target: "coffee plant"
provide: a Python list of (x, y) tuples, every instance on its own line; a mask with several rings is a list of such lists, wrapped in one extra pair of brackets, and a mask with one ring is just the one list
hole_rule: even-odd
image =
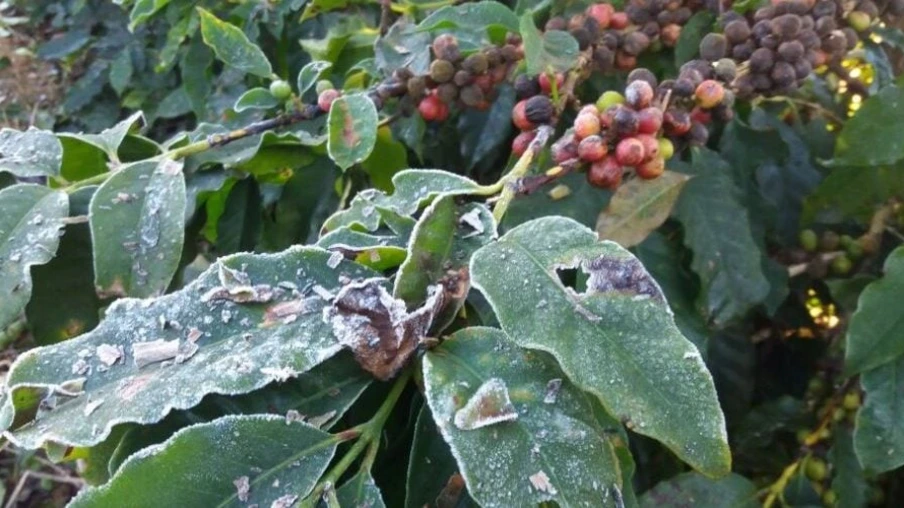
[(41, 116), (40, 127), (0, 130), (0, 338), (14, 359), (0, 387), (0, 426), (7, 447), (38, 452), (86, 481), (69, 506), (453, 507), (458, 506), (899, 506), (904, 458), (904, 233), (904, 88), (898, 83), (904, 64), (901, 0), (630, 0), (623, 2), (305, 1), (39, 1), (18, 4), (18, 15), (47, 37), (34, 53), (72, 80), (61, 105)]

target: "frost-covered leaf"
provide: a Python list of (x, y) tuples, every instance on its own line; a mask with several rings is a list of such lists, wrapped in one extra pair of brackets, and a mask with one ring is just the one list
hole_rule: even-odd
[(696, 506), (715, 506), (739, 508), (754, 508), (761, 505), (757, 501), (757, 488), (752, 482), (740, 475), (733, 474), (717, 480), (711, 479), (697, 473), (691, 472), (681, 474), (659, 483), (643, 495), (640, 499), (640, 506), (646, 508)]
[(364, 265), (380, 271), (397, 267), (403, 263), (407, 255), (407, 248), (408, 236), (400, 236), (388, 229), (370, 233), (355, 230), (347, 226), (343, 226), (322, 237), (316, 245), (339, 253)]
[(4, 210), (0, 214), (0, 296), (0, 330), (4, 329), (23, 311), (31, 296), (32, 282), (30, 270), (32, 266), (45, 264), (53, 258), (59, 245), (63, 220), (68, 216), (69, 204), (67, 195), (63, 192), (32, 184), (18, 184), (0, 190), (0, 207)]
[(601, 239), (611, 240), (625, 247), (629, 247), (639, 244), (654, 230), (665, 222), (676, 202), (684, 185), (691, 178), (686, 175), (671, 171), (667, 171), (654, 180), (634, 179), (620, 186), (610, 200), (607, 208), (600, 213), (596, 226), (596, 230)]
[(275, 380), (288, 380), (333, 356), (341, 347), (330, 325), (323, 320), (323, 310), (348, 281), (374, 276), (367, 268), (343, 261), (330, 263), (330, 254), (318, 248), (296, 248), (274, 255), (243, 254), (222, 258), (188, 286), (177, 292), (151, 300), (120, 299), (108, 308), (105, 320), (90, 333), (56, 345), (31, 350), (20, 356), (6, 378), (7, 393), (0, 415), (0, 426), (15, 443), (33, 449), (48, 441), (87, 447), (103, 441), (114, 424), (133, 422), (146, 424), (159, 421), (172, 410), (194, 407), (208, 393), (239, 394), (256, 390)]
[(248, 416), (227, 416), (214, 421), (186, 428), (159, 445), (145, 449), (129, 458), (109, 483), (82, 491), (69, 506), (75, 508), (123, 505), (124, 501), (131, 507), (188, 506), (244, 506), (251, 505), (288, 507), (311, 491), (333, 457), (339, 439), (304, 423), (272, 415), (252, 415)]
[(520, 19), (520, 32), (523, 39), (525, 58), (528, 73), (534, 75), (551, 71), (558, 72), (565, 72), (573, 68), (579, 54), (579, 44), (568, 32), (557, 30), (548, 30), (542, 33), (535, 25), (532, 12), (526, 12)]
[(373, 102), (366, 94), (359, 93), (340, 97), (333, 102), (330, 108), (328, 121), (329, 133), (327, 148), (330, 156), (341, 169), (345, 170), (357, 163), (367, 159), (373, 149), (377, 139), (378, 117), (376, 108)]
[(492, 214), (485, 205), (473, 204), (457, 207), (453, 196), (444, 196), (434, 201), (422, 214), (412, 234), (407, 250), (408, 256), (396, 275), (394, 295), (412, 305), (423, 302), (430, 286), (439, 282), (445, 287), (461, 295), (462, 301), (469, 288), (467, 268), (472, 254), (495, 237), (496, 229)]
[(257, 87), (249, 90), (240, 96), (233, 107), (233, 110), (238, 113), (253, 109), (271, 109), (280, 105), (280, 101), (273, 96), (268, 89)]
[(543, 501), (554, 501), (559, 506), (618, 506), (624, 480), (609, 434), (618, 430), (604, 427), (596, 420), (590, 396), (572, 385), (551, 356), (545, 353), (523, 350), (515, 346), (498, 329), (470, 328), (455, 333), (439, 347), (427, 353), (424, 363), (424, 380), (427, 400), (444, 439), (449, 443), (473, 498), (483, 507), (534, 506)]
[(433, 12), (417, 25), (417, 32), (444, 30), (456, 35), (463, 49), (478, 49), (481, 44), (491, 40), (500, 42), (507, 32), (519, 33), (519, 21), (517, 16), (504, 4), (494, 1), (479, 1), (446, 6)]
[(429, 407), (425, 404), (418, 415), (415, 427), (407, 474), (405, 508), (421, 508), (434, 505), (451, 506), (466, 508), (478, 506), (469, 496), (463, 479), (448, 444), (444, 440), (432, 417)]
[(258, 46), (251, 42), (241, 29), (227, 22), (221, 20), (203, 8), (197, 7), (200, 17), (201, 33), (204, 41), (215, 53), (218, 58), (226, 64), (240, 71), (268, 79), (273, 74), (271, 66), (266, 56)]
[(369, 472), (360, 471), (342, 485), (336, 492), (337, 498), (341, 507), (346, 508), (385, 508), (380, 491), (373, 478)]
[(370, 189), (360, 192), (352, 201), (348, 209), (338, 212), (326, 220), (323, 227), (324, 232), (332, 231), (344, 225), (374, 231), (379, 227), (381, 220), (380, 207), (403, 216), (410, 216), (437, 197), (445, 195), (468, 195), (480, 192), (481, 186), (469, 178), (440, 170), (413, 169), (399, 172), (393, 178), (394, 194), (388, 195), (380, 191)]
[(860, 383), (865, 393), (865, 400), (857, 415), (857, 423), (854, 434), (854, 443), (856, 454), (864, 468), (880, 473), (896, 469), (904, 465), (904, 425), (900, 425), (904, 418), (904, 354), (893, 361), (863, 373), (860, 379)]
[(904, 354), (904, 315), (899, 310), (901, 301), (904, 300), (904, 247), (899, 247), (886, 257), (883, 277), (869, 284), (860, 295), (856, 311), (851, 317), (846, 337), (845, 358), (845, 371), (849, 376), (864, 372), (895, 360)]
[(138, 162), (122, 169), (107, 180), (97, 191), (91, 201), (89, 217), (94, 248), (95, 282), (97, 293), (103, 297), (147, 297), (162, 294), (170, 283), (178, 267), (184, 240), (184, 219), (186, 204), (185, 181), (181, 163), (165, 159), (159, 162), (150, 161)]
[(720, 325), (740, 316), (768, 297), (770, 287), (762, 269), (762, 254), (754, 239), (748, 219), (748, 213), (740, 200), (740, 193), (729, 175), (730, 167), (717, 153), (704, 149), (694, 152), (693, 164), (680, 166), (682, 171), (694, 176), (685, 186), (673, 212), (685, 229), (684, 242), (695, 253), (691, 267), (700, 277), (702, 284), (701, 303), (710, 320)]
[(98, 148), (104, 152), (110, 160), (118, 161), (118, 150), (125, 138), (134, 127), (136, 123), (145, 124), (144, 113), (138, 112), (114, 126), (101, 132), (100, 134), (64, 134), (65, 137), (74, 138), (94, 146)]
[(315, 60), (305, 65), (299, 73), (297, 79), (297, 93), (299, 97), (301, 96), (317, 82), (326, 71), (332, 67), (332, 62)]
[(19, 177), (54, 176), (59, 175), (62, 162), (63, 150), (60, 142), (53, 133), (32, 128), (26, 131), (19, 131), (7, 128), (0, 130), (0, 172), (7, 171)]
[[(552, 217), (531, 221), (512, 230), (474, 255), (471, 266), (472, 283), (488, 298), (506, 334), (523, 347), (551, 352), (573, 383), (597, 396), (607, 409), (636, 432), (659, 440), (690, 465), (706, 474), (717, 476), (730, 471), (730, 458), (724, 421), (711, 377), (696, 347), (679, 332), (660, 288), (636, 258), (613, 242), (598, 242), (595, 232), (569, 219)], [(579, 293), (561, 283), (557, 270), (578, 268), (588, 275), (587, 290)]]

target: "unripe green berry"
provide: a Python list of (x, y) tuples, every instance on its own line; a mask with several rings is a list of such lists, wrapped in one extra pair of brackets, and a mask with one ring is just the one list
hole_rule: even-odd
[(844, 275), (848, 274), (851, 270), (853, 266), (852, 260), (845, 255), (841, 255), (832, 260), (831, 265), (832, 272), (838, 275)]
[(430, 66), (430, 76), (436, 83), (444, 83), (451, 80), (455, 73), (455, 67), (449, 60), (437, 59), (432, 62)]
[(270, 92), (273, 97), (280, 101), (284, 101), (288, 99), (292, 94), (292, 89), (290, 84), (284, 80), (275, 80), (270, 84), (269, 89)]
[(850, 27), (859, 32), (864, 31), (868, 29), (872, 21), (868, 13), (860, 11), (853, 11), (847, 15), (847, 20)]
[(847, 249), (851, 244), (855, 242), (855, 241), (850, 235), (844, 234), (845, 235), (841, 235), (839, 239), (839, 243), (842, 248)]
[(674, 154), (675, 149), (673, 143), (667, 138), (660, 138), (658, 142), (659, 144), (659, 153), (661, 157), (665, 160), (669, 160)]
[(626, 99), (621, 93), (614, 91), (606, 91), (601, 95), (596, 103), (596, 105), (599, 111), (606, 111), (609, 107), (622, 104), (624, 103)]
[(854, 411), (860, 407), (861, 401), (860, 395), (857, 391), (853, 391), (846, 394), (845, 395), (842, 401), (842, 405), (846, 410), (850, 411)]
[(857, 241), (852, 241), (846, 248), (847, 256), (852, 260), (856, 261), (862, 258), (864, 254), (864, 250), (862, 246)]
[(817, 250), (819, 242), (818, 236), (814, 230), (807, 229), (800, 232), (799, 239), (800, 244), (803, 249), (808, 252), (814, 252)]
[(825, 505), (830, 507), (835, 505), (837, 501), (837, 495), (835, 491), (830, 489), (825, 492), (822, 497), (823, 502)]
[(833, 411), (832, 418), (834, 422), (839, 422), (843, 421), (846, 417), (848, 412), (844, 410), (846, 409), (841, 408), (837, 408)]
[(806, 476), (813, 481), (820, 482), (826, 479), (828, 475), (828, 469), (826, 464), (822, 459), (813, 457), (809, 459), (806, 464), (805, 471)]
[(318, 95), (327, 90), (330, 90), (334, 88), (334, 86), (331, 81), (324, 79), (317, 81), (315, 86), (315, 90)]

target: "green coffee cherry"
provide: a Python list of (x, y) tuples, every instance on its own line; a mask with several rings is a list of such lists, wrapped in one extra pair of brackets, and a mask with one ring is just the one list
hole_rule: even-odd
[(606, 91), (601, 95), (596, 103), (596, 105), (600, 112), (605, 112), (609, 107), (625, 103), (625, 97), (617, 91)]
[(292, 90), (291, 86), (287, 81), (283, 80), (276, 80), (271, 83), (269, 89), (270, 92), (273, 97), (280, 101), (284, 101), (288, 99), (292, 94)]
[(826, 463), (822, 459), (814, 457), (808, 460), (805, 467), (805, 473), (808, 478), (816, 482), (820, 482), (826, 479), (828, 475), (828, 469)]
[(851, 259), (846, 255), (841, 255), (832, 260), (831, 265), (832, 272), (838, 275), (844, 275), (848, 274), (851, 270), (853, 266)]
[(830, 489), (825, 492), (822, 497), (823, 502), (826, 506), (830, 506), (830, 507), (835, 505), (837, 501), (837, 495), (834, 491)]
[(859, 408), (861, 404), (861, 398), (859, 393), (855, 391), (846, 393), (842, 401), (843, 408), (849, 411), (853, 411)]
[(807, 229), (800, 232), (799, 239), (800, 244), (803, 249), (808, 252), (814, 252), (818, 249), (819, 240), (818, 236), (814, 230)]
[(315, 90), (318, 96), (324, 91), (333, 89), (334, 87), (331, 81), (324, 79), (317, 81), (315, 88)]
[(864, 250), (860, 243), (856, 241), (852, 241), (849, 245), (845, 247), (849, 258), (856, 261), (862, 258), (864, 254)]

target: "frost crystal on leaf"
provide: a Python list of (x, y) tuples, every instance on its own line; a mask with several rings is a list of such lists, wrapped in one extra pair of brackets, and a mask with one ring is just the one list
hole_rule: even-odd
[(462, 430), (474, 430), (503, 422), (516, 420), (518, 416), (509, 396), (508, 390), (504, 382), (498, 378), (491, 378), (481, 385), (465, 405), (455, 413), (453, 423)]
[(247, 502), (249, 497), (250, 489), (250, 482), (248, 476), (241, 476), (233, 481), (234, 486), (235, 484), (238, 499), (243, 502)]
[(529, 477), (530, 482), (533, 487), (539, 491), (546, 492), (552, 495), (556, 495), (557, 491), (551, 483), (549, 478), (545, 472), (542, 470)]
[(289, 508), (293, 506), (298, 497), (297, 495), (293, 495), (289, 494), (281, 497), (277, 499), (271, 504), (271, 508)]
[(549, 404), (553, 404), (556, 402), (560, 390), (562, 385), (562, 378), (557, 378), (549, 381), (547, 385), (547, 390), (544, 399), (544, 403)]
[(107, 367), (109, 367), (115, 364), (124, 357), (124, 351), (122, 346), (116, 345), (116, 346), (108, 344), (101, 344), (96, 349), (96, 353), (99, 360)]

